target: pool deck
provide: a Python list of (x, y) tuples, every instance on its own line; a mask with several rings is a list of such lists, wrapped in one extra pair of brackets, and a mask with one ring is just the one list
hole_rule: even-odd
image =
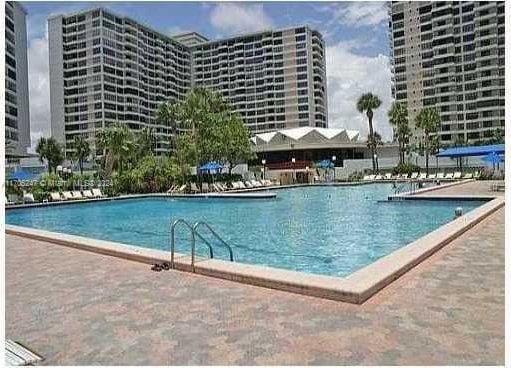
[[(260, 365), (264, 364), (339, 365), (438, 365), (504, 365), (504, 207), (495, 212), (381, 291), (361, 306), (294, 294), (176, 271), (153, 272), (148, 265), (6, 234), (6, 337), (21, 342), (47, 359), (43, 364), (62, 365), (187, 365), (194, 364), (213, 365)], [(483, 195), (489, 182), (475, 182), (466, 188), (464, 183), (456, 191)]]

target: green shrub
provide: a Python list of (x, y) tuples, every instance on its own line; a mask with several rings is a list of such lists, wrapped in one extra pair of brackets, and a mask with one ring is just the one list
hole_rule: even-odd
[(399, 174), (410, 174), (414, 172), (420, 172), (421, 168), (417, 165), (409, 163), (402, 163), (404, 164), (399, 164), (395, 167), (393, 168), (392, 172), (394, 175)]

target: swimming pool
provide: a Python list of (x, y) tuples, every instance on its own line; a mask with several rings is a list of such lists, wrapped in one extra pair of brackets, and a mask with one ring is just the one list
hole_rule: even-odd
[[(276, 199), (258, 200), (156, 197), (7, 210), (6, 223), (163, 250), (169, 250), (169, 227), (171, 221), (182, 218), (192, 223), (202, 220), (210, 224), (233, 248), (236, 262), (263, 265), (310, 273), (344, 277), (432, 231), (453, 219), (455, 207), (462, 206), (465, 213), (481, 205), (483, 201), (448, 200), (440, 201), (384, 201), (394, 191), (391, 184), (370, 184), (358, 186), (331, 186), (303, 187), (280, 190)], [(176, 250), (186, 254), (190, 253), (187, 233), (182, 228), (178, 232)], [(215, 247), (215, 258), (227, 259), (227, 253), (222, 247)], [(206, 247), (198, 241), (197, 254), (207, 255)]]

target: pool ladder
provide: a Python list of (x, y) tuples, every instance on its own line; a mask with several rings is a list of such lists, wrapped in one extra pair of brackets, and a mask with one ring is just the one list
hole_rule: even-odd
[(170, 231), (171, 251), (171, 267), (175, 270), (175, 230), (177, 226), (181, 224), (190, 230), (191, 238), (190, 237), (191, 253), (191, 265), (192, 271), (195, 271), (195, 254), (196, 238), (198, 238), (204, 242), (208, 248), (210, 258), (214, 258), (214, 253), (212, 244), (202, 235), (200, 234), (199, 230), (201, 227), (206, 228), (218, 241), (219, 239), (221, 245), (227, 249), (229, 253), (229, 257), (230, 261), (234, 261), (233, 251), (231, 246), (222, 238), (220, 237), (208, 223), (201, 221), (196, 222), (193, 226), (189, 223), (183, 219), (177, 219), (172, 223)]

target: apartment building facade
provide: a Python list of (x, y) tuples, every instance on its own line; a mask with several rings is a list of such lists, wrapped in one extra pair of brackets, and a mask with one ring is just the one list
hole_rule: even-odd
[(504, 71), (505, 67), (504, 50), (504, 1), (481, 2), (473, 1), (400, 2), (389, 2), (389, 24), (393, 78), (392, 93), (396, 101), (408, 104), (409, 121), (414, 133), (413, 139), (417, 140), (421, 133), (415, 127), (415, 118), (422, 107), (436, 106), (440, 111), (442, 120), (439, 135), (441, 145), (449, 145), (461, 140), (473, 143), (490, 139), (498, 128), (504, 131), (505, 100)]
[(50, 97), (51, 101), (51, 134), (65, 144), (67, 153), (73, 152), (71, 142), (77, 134), (87, 137), (94, 147), (97, 132), (115, 123), (123, 123), (135, 131), (147, 126), (154, 129), (158, 138), (157, 153), (169, 152), (170, 129), (157, 123), (156, 115), (159, 105), (166, 101), (181, 101), (192, 87), (205, 87), (218, 91), (239, 111), (251, 132), (256, 133), (288, 127), (309, 126), (327, 127), (326, 86), (324, 44), (320, 34), (306, 27), (295, 28), (279, 31), (268, 31), (221, 40), (211, 41), (195, 32), (169, 37), (129, 18), (116, 15), (108, 10), (100, 8), (69, 15), (60, 15), (49, 18)]
[(27, 154), (27, 148), (31, 146), (30, 135), (30, 126), (29, 103), (28, 80), (27, 42), (26, 19), (26, 11), (18, 2), (5, 2), (5, 9), (5, 108), (5, 136), (7, 144), (6, 147), (6, 157), (16, 158)]

